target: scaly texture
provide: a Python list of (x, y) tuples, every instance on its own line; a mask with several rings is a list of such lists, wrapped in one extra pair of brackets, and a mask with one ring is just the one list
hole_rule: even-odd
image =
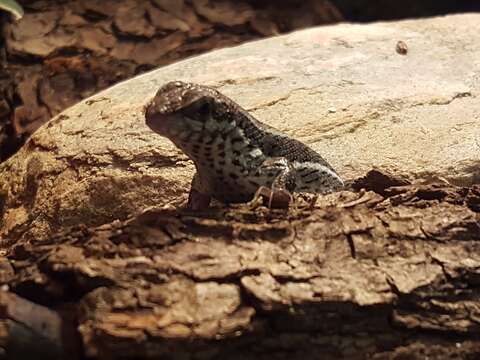
[(225, 203), (249, 201), (261, 186), (280, 191), (316, 193), (327, 193), (342, 189), (343, 182), (331, 166), (316, 152), (304, 144), (256, 120), (237, 104), (214, 89), (194, 84), (175, 81), (162, 86), (146, 109), (146, 123), (154, 131), (168, 138), (191, 158), (195, 164), (197, 171), (192, 182), (189, 205), (194, 208), (200, 208), (208, 206), (212, 197)]

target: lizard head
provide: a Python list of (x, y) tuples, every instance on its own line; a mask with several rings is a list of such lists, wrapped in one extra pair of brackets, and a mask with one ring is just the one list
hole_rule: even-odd
[(145, 115), (147, 125), (154, 131), (171, 139), (187, 133), (201, 132), (205, 134), (217, 131), (222, 128), (221, 124), (229, 121), (229, 107), (233, 106), (231, 101), (214, 89), (200, 85), (178, 81), (174, 81), (166, 84), (159, 89), (151, 102), (147, 105)]

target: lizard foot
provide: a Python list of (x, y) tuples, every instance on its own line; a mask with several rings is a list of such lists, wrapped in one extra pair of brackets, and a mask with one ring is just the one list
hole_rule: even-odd
[(282, 189), (275, 189), (273, 190), (269, 188), (264, 186), (260, 186), (257, 190), (253, 198), (250, 202), (253, 206), (253, 207), (257, 206), (261, 200), (264, 204), (266, 199), (268, 199), (268, 208), (288, 209), (290, 204), (293, 200), (291, 193), (286, 190)]

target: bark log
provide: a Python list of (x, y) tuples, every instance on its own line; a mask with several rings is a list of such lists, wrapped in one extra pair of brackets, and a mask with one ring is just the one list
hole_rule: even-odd
[(151, 209), (124, 222), (118, 221), (91, 229), (79, 227), (41, 242), (20, 243), (10, 247), (8, 258), (15, 272), (5, 279), (12, 291), (32, 301), (45, 304), (74, 304), (78, 315), (76, 320), (86, 356), (103, 359), (144, 358), (178, 359), (182, 358), (337, 359), (443, 359), (452, 357), (470, 359), (480, 357), (480, 186), (454, 187), (447, 184), (408, 184), (375, 171), (353, 183), (353, 190), (322, 197), (312, 211), (301, 201), (291, 210), (272, 210), (244, 205), (227, 208), (218, 207), (199, 214), (173, 208)]

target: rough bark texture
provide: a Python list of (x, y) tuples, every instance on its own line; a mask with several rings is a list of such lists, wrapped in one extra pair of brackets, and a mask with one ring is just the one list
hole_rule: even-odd
[(339, 359), (412, 359), (479, 358), (480, 348), (480, 186), (453, 187), (442, 184), (389, 186), (405, 183), (372, 171), (368, 176), (354, 182), (353, 187), (366, 190), (340, 192), (323, 198), (312, 211), (300, 204), (296, 209), (271, 211), (263, 207), (252, 209), (245, 205), (229, 208), (216, 208), (200, 214), (169, 208), (150, 210), (125, 222), (116, 222), (92, 229), (81, 227), (40, 242), (20, 243), (10, 248), (8, 260), (14, 270), (8, 281), (10, 290), (35, 302), (60, 305), (66, 303), (73, 304), (77, 311), (78, 331), (86, 355), (99, 358), (232, 359), (250, 358), (269, 359)]

